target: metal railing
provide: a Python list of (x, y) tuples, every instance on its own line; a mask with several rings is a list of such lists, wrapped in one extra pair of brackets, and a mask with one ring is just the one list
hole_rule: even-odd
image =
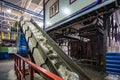
[(26, 80), (25, 75), (26, 77), (25, 72), (25, 67), (26, 63), (29, 65), (30, 69), (30, 80), (34, 80), (34, 71), (36, 71), (40, 73), (44, 76), (49, 80), (64, 80), (62, 78), (46, 70), (42, 68), (38, 65), (33, 63), (26, 58), (24, 58), (17, 54), (15, 54), (14, 57), (14, 67), (15, 73), (17, 77), (18, 80)]

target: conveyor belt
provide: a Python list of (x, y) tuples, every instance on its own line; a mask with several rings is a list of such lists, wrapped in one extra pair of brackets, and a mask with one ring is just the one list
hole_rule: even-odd
[(32, 53), (32, 56), (35, 62), (35, 63), (48, 70), (49, 70), (54, 73), (60, 76), (66, 80), (90, 80), (90, 78), (86, 75), (85, 71), (84, 73), (81, 67), (80, 67), (65, 54), (61, 49), (41, 28), (33, 21), (29, 22), (31, 21), (24, 21), (26, 22), (21, 21), (20, 24), (22, 28), (23, 32), (24, 33), (26, 37), (26, 41), (28, 42), (28, 45)]

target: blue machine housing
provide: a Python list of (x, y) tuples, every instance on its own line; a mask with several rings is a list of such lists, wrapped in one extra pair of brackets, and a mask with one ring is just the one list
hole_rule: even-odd
[(27, 55), (27, 43), (25, 37), (26, 36), (22, 33), (19, 33), (19, 38), (20, 36), (19, 40), (20, 38), (19, 43), (19, 52), (18, 53), (22, 56), (26, 57)]
[(120, 53), (108, 52), (106, 54), (106, 72), (109, 74), (120, 75)]
[(0, 52), (0, 60), (4, 59), (8, 59), (9, 57), (8, 52)]

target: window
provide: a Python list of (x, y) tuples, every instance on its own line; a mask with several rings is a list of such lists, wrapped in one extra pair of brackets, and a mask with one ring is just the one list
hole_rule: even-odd
[(69, 0), (70, 5), (71, 4), (77, 0)]
[(59, 11), (59, 0), (58, 0), (50, 7), (49, 11), (50, 15), (49, 13), (50, 17), (51, 18), (56, 15)]

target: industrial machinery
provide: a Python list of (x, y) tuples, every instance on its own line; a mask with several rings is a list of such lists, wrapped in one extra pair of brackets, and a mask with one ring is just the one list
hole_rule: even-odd
[(82, 69), (80, 66), (79, 66), (67, 56), (51, 38), (41, 29), (39, 25), (32, 20), (30, 21), (20, 21), (20, 25), (22, 29), (24, 34), (25, 34), (26, 40), (28, 43), (29, 49), (30, 47), (31, 55), (30, 53), (31, 61), (32, 61), (44, 68), (60, 76), (65, 80), (90, 80), (90, 79)]

